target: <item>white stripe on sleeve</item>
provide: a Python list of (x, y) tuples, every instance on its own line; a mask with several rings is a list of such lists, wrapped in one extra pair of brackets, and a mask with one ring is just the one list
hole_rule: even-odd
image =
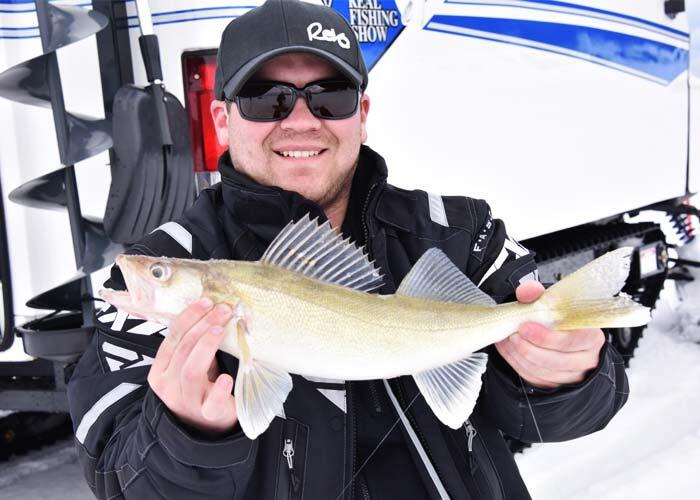
[(432, 221), (445, 227), (449, 227), (447, 219), (443, 200), (441, 196), (433, 193), (428, 193), (429, 207), (430, 216)]
[(81, 444), (83, 444), (87, 435), (91, 428), (100, 416), (110, 407), (137, 389), (141, 387), (141, 384), (126, 383), (122, 383), (102, 396), (88, 411), (81, 420), (76, 431), (76, 437)]
[(177, 222), (171, 221), (160, 226), (150, 233), (160, 230), (166, 233), (183, 247), (190, 254), (192, 254), (192, 234)]

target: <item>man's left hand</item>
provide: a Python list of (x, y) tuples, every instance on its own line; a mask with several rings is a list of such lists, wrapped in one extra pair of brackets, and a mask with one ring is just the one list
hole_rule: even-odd
[[(599, 329), (585, 329), (562, 331), (553, 330), (534, 322), (527, 322), (520, 325), (518, 332), (495, 344), (498, 351), (514, 370), (530, 385), (538, 388), (549, 389), (565, 384), (574, 384), (583, 381), (587, 373), (598, 365), (600, 351), (606, 340), (605, 334)], [(516, 297), (520, 303), (531, 303), (538, 299), (546, 290), (539, 282), (531, 281), (521, 284), (516, 290)]]

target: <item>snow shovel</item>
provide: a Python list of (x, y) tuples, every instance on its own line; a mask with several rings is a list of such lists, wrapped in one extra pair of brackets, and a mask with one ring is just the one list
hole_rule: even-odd
[(115, 94), (112, 119), (113, 127), (114, 154), (111, 168), (112, 180), (104, 220), (105, 229), (113, 241), (128, 244), (138, 241), (146, 234), (164, 223), (180, 216), (194, 201), (194, 174), (188, 125), (185, 110), (176, 97), (166, 91), (163, 85), (158, 40), (154, 32), (147, 0), (136, 0), (136, 4), (141, 32), (139, 40), (149, 85), (144, 88), (129, 84), (122, 87)]

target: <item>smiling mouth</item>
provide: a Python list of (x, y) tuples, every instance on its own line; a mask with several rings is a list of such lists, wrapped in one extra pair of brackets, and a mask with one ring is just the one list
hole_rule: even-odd
[(315, 158), (323, 154), (327, 149), (320, 149), (318, 150), (293, 150), (275, 151), (276, 154), (281, 157), (287, 159), (302, 159)]

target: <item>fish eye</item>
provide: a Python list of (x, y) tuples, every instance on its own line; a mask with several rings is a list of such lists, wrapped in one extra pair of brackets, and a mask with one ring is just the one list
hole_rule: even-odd
[(170, 268), (162, 263), (154, 263), (150, 268), (150, 273), (152, 277), (160, 281), (165, 281), (169, 279), (170, 275)]

